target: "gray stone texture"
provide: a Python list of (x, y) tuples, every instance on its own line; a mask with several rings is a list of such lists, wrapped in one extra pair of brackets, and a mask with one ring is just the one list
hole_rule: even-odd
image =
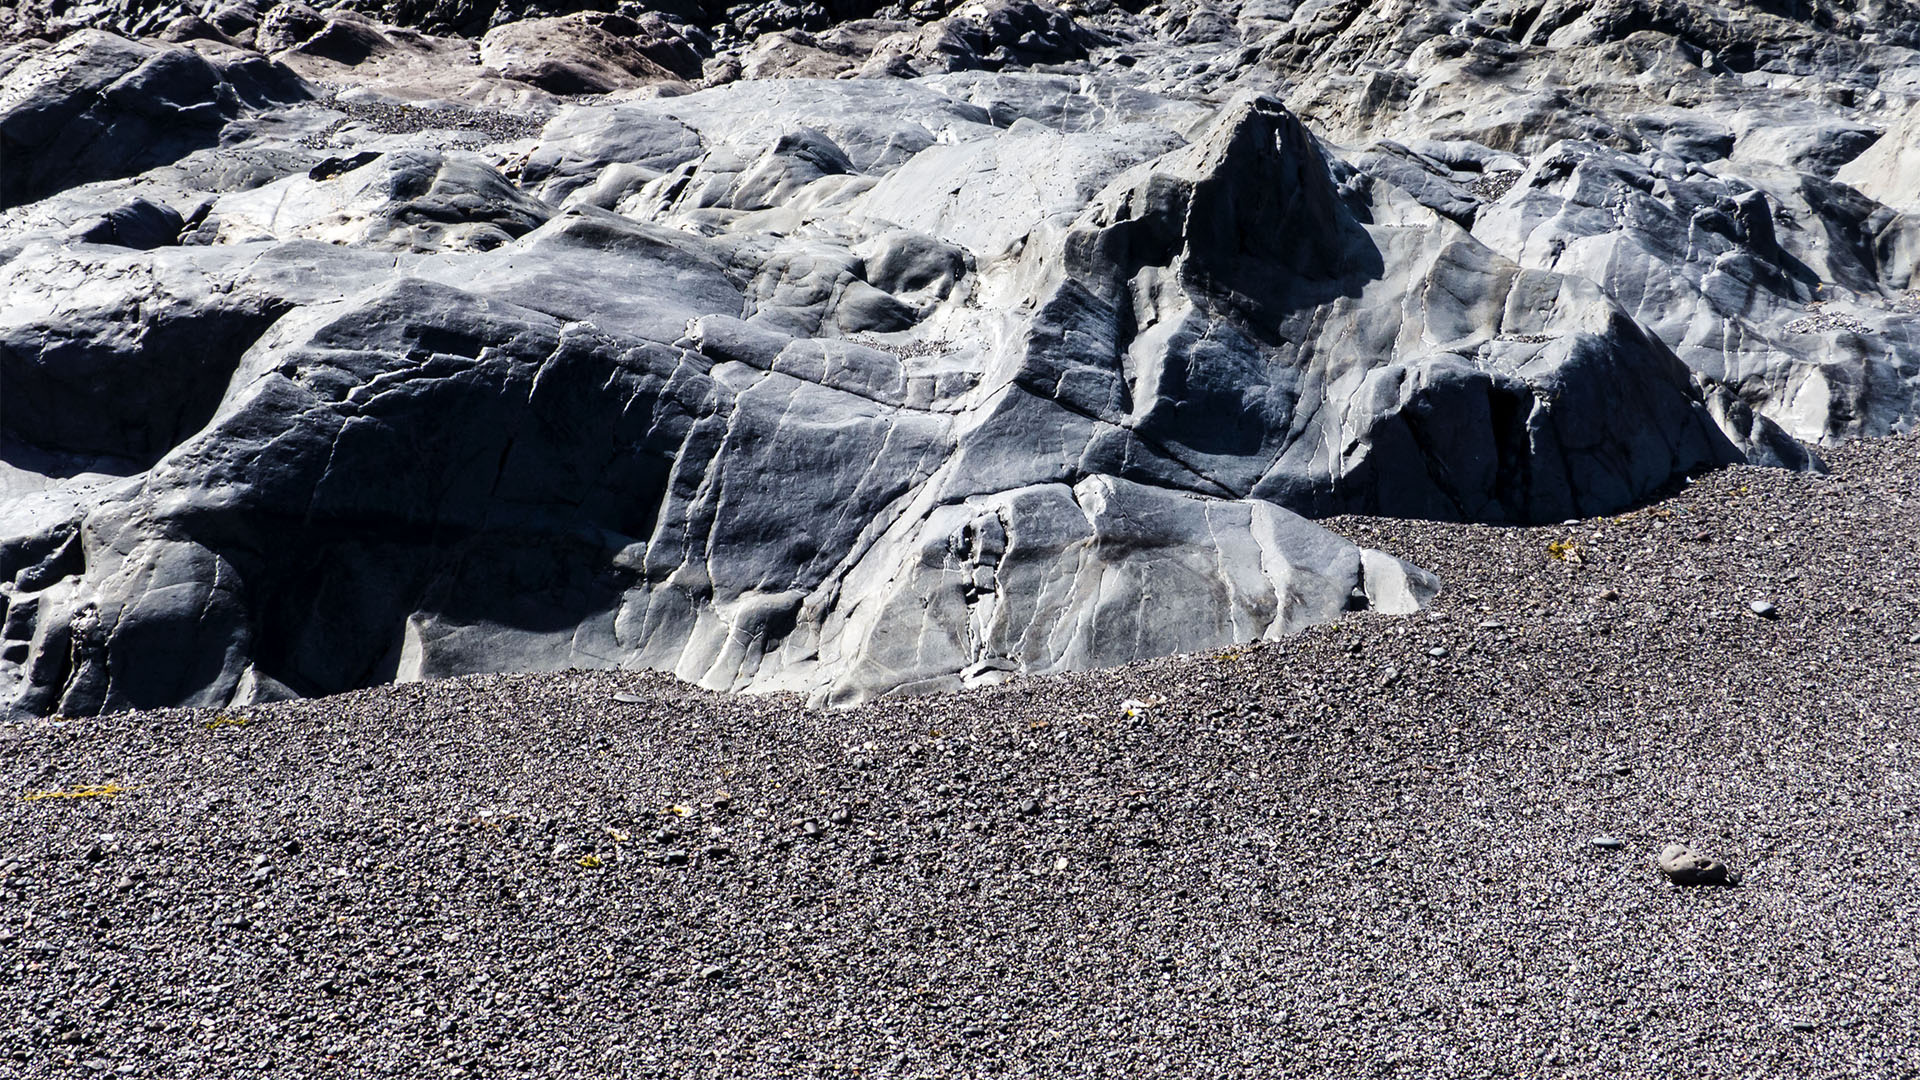
[(822, 703), (961, 686), (1275, 637), (1359, 607), (1415, 612), (1439, 583), (1309, 520), (1348, 513), (1523, 524), (1618, 512), (1724, 462), (1819, 469), (1818, 444), (1910, 428), (1920, 405), (1920, 234), (1907, 188), (1920, 75), (1893, 8), (1841, 6), (1826, 24), (1718, 5), (1456, 6), (1348, 1), (1059, 10), (1019, 1), (874, 14), (809, 4), (645, 15), (315, 11), (296, 4), (172, 13), (139, 42), (94, 29), (0, 44), (0, 183), (0, 697), (29, 714), (235, 702), (486, 670), (646, 666), (718, 689), (796, 691)]

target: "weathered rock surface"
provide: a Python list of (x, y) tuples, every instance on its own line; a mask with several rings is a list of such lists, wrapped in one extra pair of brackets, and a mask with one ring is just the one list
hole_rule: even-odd
[(785, 3), (627, 15), (472, 5), (131, 7), (95, 22), (166, 39), (58, 29), (0, 47), (5, 216), (0, 218), (0, 694), (30, 713), (243, 700), (482, 670), (644, 665), (728, 690), (788, 689), (839, 702), (1277, 636), (1357, 606), (1414, 611), (1436, 583), (1304, 520), (1341, 512), (1524, 523), (1615, 512), (1721, 462), (1819, 468), (1812, 444), (1907, 429), (1920, 409), (1920, 227), (1908, 191), (1920, 78), (1906, 7), (1840, 4), (1818, 16), (1642, 1), (1540, 8), (1377, 1), (1060, 9), (1012, 0), (900, 10)]
[[(1849, 185), (1861, 193), (1905, 214), (1920, 213), (1920, 107), (1910, 107), (1905, 115), (1894, 121), (1884, 135), (1836, 172), (1835, 179)], [(1914, 264), (1909, 260), (1905, 265), (1911, 268)]]
[(490, 31), (480, 42), (480, 63), (506, 78), (524, 81), (555, 94), (599, 94), (700, 76), (700, 57), (661, 23), (650, 33), (634, 20), (615, 15), (582, 14), (548, 19), (531, 19), (507, 24)]
[(223, 126), (247, 109), (302, 100), (310, 92), (292, 73), (254, 54), (197, 41), (188, 47), (139, 43), (96, 31), (82, 31), (54, 45), (34, 41), (7, 50), (0, 71), (0, 209), (32, 201), (83, 182), (127, 176), (177, 160), (193, 150), (215, 144)]
[(1539, 156), (1500, 201), (1476, 215), (1474, 235), (1522, 263), (1573, 273), (1597, 282), (1682, 358), (1706, 383), (1730, 385), (1741, 399), (1800, 439), (1812, 441), (1856, 433), (1881, 434), (1920, 411), (1920, 322), (1886, 302), (1890, 290), (1911, 284), (1911, 221), (1851, 189), (1808, 173), (1763, 164), (1743, 169), (1744, 180), (1720, 179), (1662, 154), (1630, 155), (1590, 143), (1557, 143)]

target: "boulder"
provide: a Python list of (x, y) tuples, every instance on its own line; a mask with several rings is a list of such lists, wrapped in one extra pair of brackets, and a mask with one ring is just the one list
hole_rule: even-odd
[(196, 432), (209, 420), (228, 388), (240, 357), (282, 314), (303, 303), (336, 297), (353, 283), (369, 284), (392, 263), (388, 260), (318, 244), (275, 248), (168, 248), (146, 253), (112, 247), (37, 242), (0, 266), (0, 289), (9, 299), (0, 309), (0, 382), (6, 386), (6, 437), (48, 450), (149, 464)]
[(480, 63), (502, 77), (525, 82), (555, 94), (593, 94), (695, 78), (700, 74), (699, 56), (657, 18), (647, 27), (623, 16), (588, 13), (545, 19), (530, 19), (506, 24), (489, 31), (480, 43)]
[(128, 176), (179, 159), (193, 150), (215, 144), (224, 125), (250, 109), (305, 99), (311, 92), (294, 74), (254, 54), (211, 46), (207, 55), (188, 47), (139, 43), (99, 31), (80, 31), (53, 45), (31, 50), (0, 77), (0, 209), (29, 202), (83, 182)]
[(736, 77), (751, 79), (790, 78), (833, 78), (856, 69), (867, 57), (856, 48), (828, 42), (800, 30), (782, 30), (759, 36), (748, 54), (740, 60)]
[(185, 223), (180, 214), (170, 207), (142, 198), (135, 199), (75, 228), (72, 234), (75, 239), (86, 243), (101, 244), (145, 250), (178, 243)]
[(573, 191), (606, 176), (610, 170), (635, 170), (647, 180), (695, 159), (703, 149), (699, 134), (678, 120), (648, 109), (615, 105), (591, 108), (577, 107), (565, 108), (546, 124), (537, 143), (519, 168), (519, 183), (543, 197), (557, 202)]
[(296, 1), (273, 6), (261, 20), (255, 32), (255, 45), (265, 52), (292, 52), (349, 66), (359, 64), (375, 57), (395, 52), (398, 48), (394, 40), (369, 18), (351, 11), (331, 10), (323, 13)]
[(884, 71), (891, 60), (900, 60), (921, 73), (950, 72), (978, 69), (995, 70), (1018, 65), (1054, 64), (1086, 59), (1090, 46), (1105, 43), (1106, 37), (1081, 25), (1062, 10), (1030, 0), (975, 0), (917, 31), (901, 34), (881, 43), (874, 51), (872, 67)]

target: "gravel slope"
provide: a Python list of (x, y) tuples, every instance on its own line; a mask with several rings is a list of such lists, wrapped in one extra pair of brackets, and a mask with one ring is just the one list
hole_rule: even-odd
[[(1429, 618), (1359, 617), (1282, 643), (841, 713), (807, 712), (792, 700), (723, 698), (645, 674), (478, 677), (245, 711), (130, 714), (0, 728), (0, 1074), (175, 1076), (986, 1076), (1920, 1075), (1920, 777), (1920, 439), (1903, 437), (1837, 450), (1829, 478), (1732, 468), (1625, 518), (1530, 530), (1344, 519), (1334, 529), (1436, 570), (1449, 584)], [(1671, 839), (1726, 857), (1746, 878), (1740, 888), (1680, 890), (1658, 877), (1653, 856)], [(129, 789), (113, 797), (21, 798), (110, 782)], [(1124, 699), (1165, 700), (1129, 717)]]

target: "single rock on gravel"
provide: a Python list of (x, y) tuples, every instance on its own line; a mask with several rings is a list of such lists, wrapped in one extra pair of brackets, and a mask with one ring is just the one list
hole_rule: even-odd
[(1739, 878), (1724, 862), (1716, 858), (1700, 855), (1684, 844), (1668, 844), (1662, 851), (1658, 860), (1659, 869), (1673, 884), (1685, 886), (1708, 885), (1722, 885), (1729, 886), (1738, 884)]

